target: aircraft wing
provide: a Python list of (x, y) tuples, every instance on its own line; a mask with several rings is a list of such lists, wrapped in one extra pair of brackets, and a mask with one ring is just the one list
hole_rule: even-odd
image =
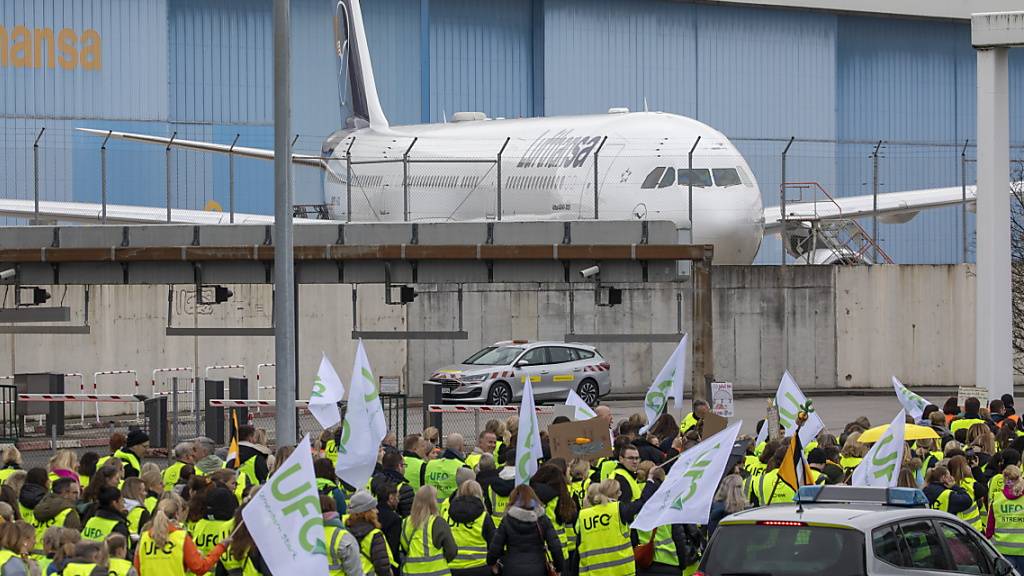
[[(165, 146), (226, 154), (232, 154), (242, 157), (269, 160), (274, 159), (274, 151), (261, 148), (234, 146), (191, 140), (174, 138), (144, 134), (83, 128), (77, 128), (77, 130), (100, 137), (109, 137), (118, 139)], [(325, 168), (323, 160), (318, 156), (292, 153), (292, 161), (297, 164)]]
[[(879, 194), (877, 214), (884, 223), (904, 223), (912, 219), (920, 210), (948, 206), (959, 205), (963, 199), (963, 190), (959, 186), (953, 187), (925, 189)], [(813, 202), (788, 202), (786, 208), (786, 221), (794, 223), (799, 222), (822, 221), (866, 217), (875, 213), (873, 206), (873, 196), (869, 195), (847, 197), (827, 198)], [(780, 206), (764, 208), (765, 226), (765, 233), (780, 233), (782, 229), (782, 222)], [(969, 208), (973, 209), (976, 196), (976, 186), (966, 186), (966, 197)]]
[[(40, 201), (39, 212), (40, 219), (64, 222), (90, 223), (94, 224), (100, 221), (102, 205), (95, 203)], [(107, 204), (107, 224), (118, 224), (167, 223), (166, 208), (141, 206)], [(185, 209), (171, 209), (171, 222), (182, 224), (226, 224), (230, 222), (229, 213)], [(33, 200), (0, 199), (0, 216), (27, 218), (33, 218), (35, 214)], [(273, 224), (274, 216), (241, 213), (235, 212), (235, 223), (252, 224)], [(305, 221), (323, 223), (332, 221), (318, 220)]]

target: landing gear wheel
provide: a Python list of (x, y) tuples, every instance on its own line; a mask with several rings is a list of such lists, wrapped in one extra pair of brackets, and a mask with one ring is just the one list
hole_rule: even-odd
[(487, 399), (487, 404), (492, 405), (498, 405), (502, 406), (511, 404), (512, 400), (512, 391), (510, 386), (505, 382), (498, 381), (492, 384), (488, 392)]
[(598, 404), (599, 400), (599, 386), (593, 379), (587, 378), (578, 385), (577, 394), (590, 406), (594, 406)]

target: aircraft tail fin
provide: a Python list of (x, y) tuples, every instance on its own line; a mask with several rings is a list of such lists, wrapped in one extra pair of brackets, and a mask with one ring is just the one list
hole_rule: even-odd
[(381, 129), (387, 128), (389, 124), (383, 112), (376, 88), (359, 0), (338, 0), (335, 15), (335, 43), (340, 65), (346, 67), (351, 95), (351, 114), (356, 127), (368, 126)]

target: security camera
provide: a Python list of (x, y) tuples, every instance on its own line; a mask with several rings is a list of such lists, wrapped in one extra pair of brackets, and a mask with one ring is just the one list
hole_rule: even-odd
[(599, 274), (600, 270), (599, 266), (595, 266), (597, 265), (580, 270), (580, 275), (584, 278), (591, 278), (596, 276)]
[(0, 271), (0, 280), (9, 280), (15, 278), (17, 274), (17, 270), (14, 268), (11, 268)]

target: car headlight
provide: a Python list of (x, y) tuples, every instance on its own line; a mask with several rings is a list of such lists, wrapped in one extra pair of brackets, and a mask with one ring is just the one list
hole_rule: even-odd
[(481, 375), (463, 376), (459, 381), (465, 384), (472, 383), (478, 383), (483, 381), (487, 378), (487, 374), (479, 374)]

